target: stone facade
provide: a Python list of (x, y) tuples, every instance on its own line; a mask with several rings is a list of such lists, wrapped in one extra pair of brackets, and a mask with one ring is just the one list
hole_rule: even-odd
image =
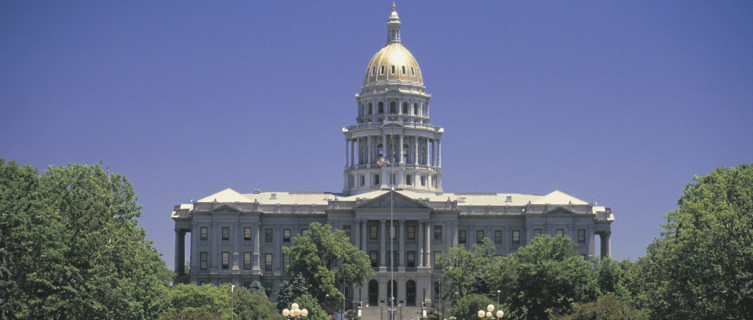
[[(488, 193), (448, 193), (443, 191), (441, 180), (441, 127), (429, 124), (429, 95), (425, 91), (421, 71), (414, 57), (401, 43), (399, 18), (394, 6), (387, 23), (388, 35), (387, 45), (374, 55), (367, 68), (362, 91), (357, 97), (358, 109), (357, 124), (342, 129), (345, 139), (344, 192), (264, 192), (240, 193), (229, 188), (191, 203), (176, 205), (172, 213), (175, 224), (175, 270), (180, 281), (200, 283), (230, 282), (245, 286), (257, 280), (268, 289), (273, 299), (282, 280), (291, 278), (283, 271), (290, 261), (282, 252), (282, 247), (287, 246), (313, 222), (325, 223), (346, 231), (354, 245), (368, 254), (376, 272), (362, 287), (346, 289), (347, 302), (367, 309), (381, 308), (390, 301), (389, 290), (394, 287), (395, 304), (407, 307), (437, 304), (442, 293), (441, 274), (435, 263), (438, 254), (457, 244), (469, 247), (485, 238), (492, 239), (498, 255), (505, 255), (528, 243), (538, 234), (566, 235), (572, 238), (583, 256), (594, 256), (594, 236), (599, 235), (601, 256), (609, 256), (610, 225), (614, 219), (611, 209), (586, 202), (557, 190), (545, 195)], [(185, 233), (190, 233), (190, 274), (184, 271)]]

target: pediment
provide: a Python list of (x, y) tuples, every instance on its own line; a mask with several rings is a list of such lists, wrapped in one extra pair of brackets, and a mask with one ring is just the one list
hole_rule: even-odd
[(223, 204), (218, 204), (216, 207), (212, 208), (211, 212), (216, 213), (237, 213), (241, 211), (233, 205), (231, 204), (225, 203), (221, 203)]
[(574, 212), (564, 207), (556, 207), (546, 213), (552, 215), (571, 215), (575, 214)]
[(395, 209), (421, 209), (430, 210), (431, 208), (420, 200), (410, 198), (395, 191), (390, 191), (380, 196), (370, 200), (368, 200), (356, 206), (356, 209), (390, 209), (391, 207)]

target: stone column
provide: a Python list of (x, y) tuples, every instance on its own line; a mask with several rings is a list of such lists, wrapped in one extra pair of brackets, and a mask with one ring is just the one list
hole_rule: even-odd
[(601, 252), (601, 256), (602, 258), (606, 258), (610, 257), (610, 253), (611, 249), (610, 237), (611, 233), (609, 232), (601, 232), (600, 235), (601, 242), (600, 246)]
[(400, 219), (402, 220), (399, 220), (400, 227), (399, 250), (399, 271), (404, 271), (406, 262), (405, 259), (405, 245), (406, 241), (405, 228), (405, 220)]
[(350, 141), (350, 165), (353, 166), (355, 165), (355, 155), (354, 157), (355, 151), (354, 153), (355, 145), (355, 141), (356, 140), (352, 139)]
[(423, 241), (424, 225), (425, 223), (422, 219), (418, 224), (418, 237), (417, 241), (418, 245), (418, 262), (417, 266), (420, 267), (418, 268), (423, 267), (424, 263), (423, 261), (424, 253)]
[(354, 242), (354, 246), (359, 250), (361, 250), (361, 240), (360, 238), (361, 220), (358, 220), (354, 223), (354, 227), (352, 227)]
[(368, 136), (367, 139), (367, 167), (371, 167), (369, 166), (373, 163), (372, 156), (372, 136)]
[(385, 239), (388, 235), (385, 228), (385, 220), (381, 219), (383, 220), (380, 220), (380, 238), (380, 261), (379, 268), (381, 269), (386, 267), (385, 256), (387, 255), (385, 254), (386, 250)]
[(588, 250), (588, 253), (587, 253), (589, 257), (593, 257), (595, 255), (594, 234), (591, 228), (589, 226), (586, 230), (586, 238)]
[(414, 144), (413, 142), (414, 148), (414, 156), (413, 163), (414, 165), (418, 165), (419, 161), (418, 160), (419, 156), (418, 158), (419, 143), (418, 136), (414, 136)]
[(344, 152), (345, 158), (345, 166), (347, 169), (348, 165), (348, 139), (346, 136), (345, 141), (345, 154)]
[(425, 224), (426, 233), (425, 238), (426, 236), (425, 242), (426, 240), (425, 249), (425, 254), (426, 254), (424, 266), (431, 269), (431, 223), (432, 222), (428, 221)]
[(399, 154), (397, 163), (404, 163), (403, 160), (403, 135), (402, 133), (399, 137), (399, 144), (398, 146)]
[[(442, 139), (438, 139), (440, 140), (437, 140), (437, 159), (438, 163), (437, 166), (441, 168), (442, 166)], [(437, 187), (439, 186), (438, 184)]]
[(261, 223), (257, 223), (255, 227), (252, 225), (253, 253), (252, 269), (253, 273), (257, 274), (261, 272), (260, 261), (260, 243)]
[(221, 234), (221, 230), (217, 227), (218, 223), (212, 221), (209, 236), (210, 247), (211, 249), (209, 253), (209, 265), (210, 269), (218, 270), (220, 266), (220, 262), (221, 258), (217, 258), (220, 253), (217, 248), (217, 243), (219, 239), (219, 235)]
[(361, 244), (361, 250), (362, 250), (367, 253), (367, 242), (367, 235), (368, 231), (367, 228), (368, 224), (368, 220), (362, 220), (362, 226), (361, 224), (362, 230), (361, 235), (362, 239)]
[(431, 165), (430, 160), (430, 139), (427, 138), (426, 141), (426, 161), (427, 166), (429, 166)]
[(178, 281), (181, 282), (185, 274), (185, 231), (175, 228), (175, 245), (174, 268)]

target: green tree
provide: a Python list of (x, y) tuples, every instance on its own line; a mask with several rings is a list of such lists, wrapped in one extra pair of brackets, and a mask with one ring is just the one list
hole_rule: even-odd
[(307, 320), (328, 320), (329, 318), (327, 312), (323, 309), (319, 303), (314, 297), (309, 294), (305, 294), (295, 299), (301, 309), (307, 309), (308, 313)]
[(564, 316), (553, 316), (551, 320), (648, 320), (649, 318), (647, 313), (634, 308), (628, 304), (622, 303), (615, 299), (613, 295), (608, 294), (602, 296), (596, 301), (577, 306), (572, 314)]
[(628, 260), (619, 261), (608, 258), (598, 258), (593, 261), (596, 274), (596, 280), (601, 295), (610, 294), (621, 303), (634, 304), (633, 293), (629, 288), (628, 280), (629, 272), (633, 267), (633, 263)]
[(291, 258), (291, 264), (288, 271), (294, 274), (301, 274), (305, 279), (308, 286), (308, 292), (322, 304), (327, 305), (332, 309), (333, 305), (344, 300), (344, 296), (340, 289), (344, 287), (361, 286), (367, 277), (373, 273), (367, 255), (351, 244), (348, 238), (342, 230), (332, 231), (331, 225), (323, 225), (315, 222), (310, 224), (309, 229), (302, 235), (294, 238), (292, 247), (283, 247), (283, 252)]
[(503, 258), (493, 267), (491, 287), (500, 289), (503, 303), (510, 311), (505, 317), (509, 319), (546, 319), (553, 314), (569, 314), (577, 304), (597, 300), (598, 290), (595, 273), (591, 263), (576, 253), (576, 246), (569, 237), (563, 236), (552, 237), (547, 235), (543, 235), (533, 239), (530, 244)]
[(244, 288), (236, 286), (234, 290), (234, 301), (235, 319), (246, 320), (269, 320), (282, 319), (281, 315), (273, 303), (269, 300), (265, 294), (258, 292), (250, 292)]
[(10, 318), (125, 319), (158, 318), (166, 309), (165, 293), (171, 276), (159, 254), (145, 238), (144, 229), (137, 226), (136, 218), (141, 214), (132, 186), (123, 175), (105, 173), (99, 165), (71, 165), (60, 167), (50, 167), (41, 175), (29, 166), (20, 167), (14, 162), (6, 163), (0, 158), (0, 245), (7, 254), (9, 276), (1, 283), (0, 302)]
[(641, 265), (644, 277), (642, 281), (651, 284), (643, 301), (650, 310), (653, 319), (748, 319), (753, 312), (753, 164), (743, 164), (734, 168), (717, 168), (705, 177), (694, 177), (694, 181), (685, 187), (684, 194), (678, 202), (679, 208), (666, 214), (667, 223), (663, 227), (662, 238), (656, 240), (649, 246), (648, 253)]
[(451, 310), (452, 315), (459, 319), (478, 319), (477, 314), (478, 310), (485, 310), (489, 304), (498, 305), (490, 298), (485, 294), (472, 293), (455, 300)]
[(458, 293), (460, 298), (472, 293), (488, 293), (488, 286), (486, 282), (487, 277), (491, 271), (490, 267), (494, 256), (495, 245), (487, 237), (481, 245), (474, 245), (472, 250), (467, 250), (465, 246), (450, 247), (449, 252), (440, 254), (438, 261), (438, 266), (443, 272), (443, 277), (448, 286), (447, 289), (448, 294)]
[(186, 311), (193, 311), (205, 309), (220, 315), (224, 318), (231, 318), (230, 309), (231, 309), (230, 302), (229, 285), (218, 286), (209, 284), (202, 285), (190, 284), (179, 284), (170, 288), (168, 296), (171, 310)]
[(277, 297), (278, 301), (277, 308), (281, 310), (289, 306), (297, 298), (304, 294), (308, 293), (307, 285), (305, 279), (301, 273), (298, 273), (292, 281), (286, 280), (281, 281), (280, 286)]
[(159, 319), (163, 320), (224, 320), (222, 316), (207, 309), (199, 309), (193, 310), (173, 310), (169, 312)]

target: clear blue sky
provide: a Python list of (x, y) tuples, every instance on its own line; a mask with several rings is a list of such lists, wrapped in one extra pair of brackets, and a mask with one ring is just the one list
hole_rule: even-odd
[[(391, 3), (387, 1), (290, 2), (276, 1), (1, 1), (0, 6), (0, 157), (41, 168), (70, 163), (105, 163), (131, 180), (143, 206), (142, 224), (170, 267), (173, 263), (173, 223), (169, 217), (173, 206), (230, 187), (240, 191), (341, 191), (344, 144), (340, 128), (356, 121), (355, 93), (359, 92), (367, 62), (386, 40), (385, 24)], [(753, 1), (487, 1), (461, 2), (412, 1), (398, 3), (404, 45), (414, 53), (422, 68), (427, 89), (431, 94), (431, 122), (444, 126), (443, 161), (445, 191), (513, 192), (545, 194), (556, 189), (613, 208), (617, 220), (613, 223), (612, 249), (614, 257), (634, 259), (645, 254), (645, 247), (659, 234), (662, 215), (672, 209), (693, 175), (704, 175), (714, 168), (753, 161)]]

